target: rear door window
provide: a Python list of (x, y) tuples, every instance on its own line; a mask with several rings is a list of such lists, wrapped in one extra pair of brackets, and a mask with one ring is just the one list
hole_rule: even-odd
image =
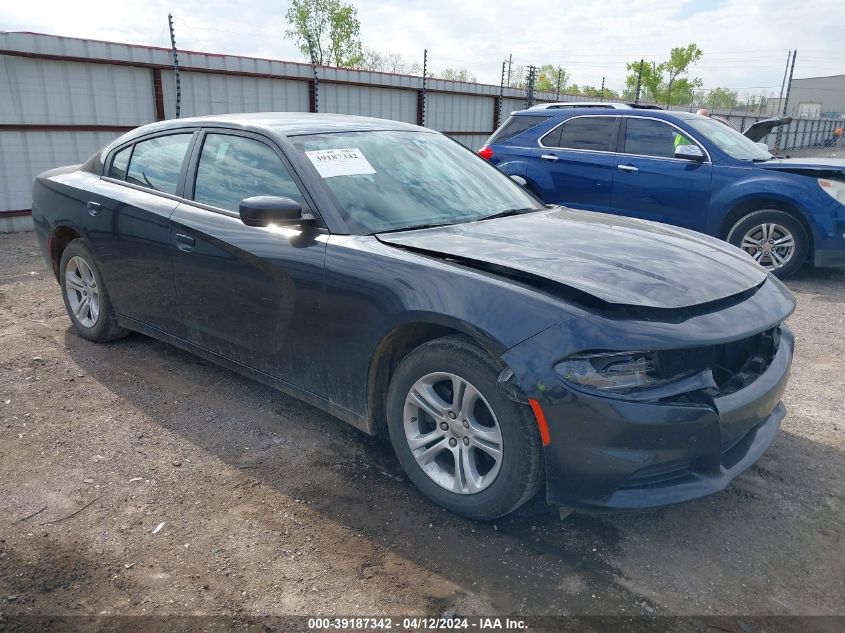
[(602, 151), (612, 151), (618, 117), (610, 116), (579, 116), (568, 120), (561, 126), (542, 139), (543, 144), (548, 147), (556, 147), (568, 149)]
[(546, 121), (550, 116), (533, 116), (524, 115), (520, 116), (511, 116), (501, 128), (488, 140), (487, 144), (501, 143), (518, 135)]
[(107, 176), (119, 180), (125, 180), (126, 176), (129, 159), (131, 154), (132, 147), (131, 145), (122, 149), (115, 154), (108, 172)]
[(192, 137), (192, 132), (156, 137), (137, 143), (132, 153), (127, 172), (126, 181), (130, 183), (165, 193), (176, 194), (184, 158)]
[(265, 143), (255, 139), (232, 135), (209, 133), (205, 138), (197, 170), (194, 191), (194, 200), (200, 203), (237, 212), (242, 199), (254, 196), (276, 196), (290, 198), (298, 202), (305, 208), (306, 204), (300, 190), (278, 155)]

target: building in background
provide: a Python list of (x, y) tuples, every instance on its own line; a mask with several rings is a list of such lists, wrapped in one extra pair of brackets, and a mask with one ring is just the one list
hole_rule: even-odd
[(845, 116), (845, 74), (831, 76), (795, 79), (791, 81), (787, 114), (796, 117), (826, 117), (839, 118)]

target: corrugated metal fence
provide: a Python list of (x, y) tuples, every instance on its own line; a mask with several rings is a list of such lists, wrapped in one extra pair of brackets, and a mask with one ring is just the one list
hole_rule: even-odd
[[(175, 84), (170, 53), (167, 49), (27, 33), (0, 33), (0, 231), (21, 230), (30, 227), (31, 182), (37, 173), (55, 166), (81, 162), (120, 134), (137, 126), (175, 116)], [(527, 106), (523, 90), (490, 85), (429, 79), (424, 93), (422, 77), (333, 68), (319, 68), (316, 91), (312, 68), (307, 64), (234, 56), (180, 51), (181, 116), (257, 111), (314, 111), (366, 115), (421, 124), (446, 133), (471, 149), (479, 148), (508, 113)], [(824, 138), (827, 122), (798, 120), (785, 136), (788, 147)], [(555, 100), (555, 93), (536, 93), (537, 103)], [(744, 117), (743, 127), (761, 117)]]

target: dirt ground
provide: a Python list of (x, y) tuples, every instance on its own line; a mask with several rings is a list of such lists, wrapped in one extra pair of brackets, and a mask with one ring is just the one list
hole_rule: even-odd
[(845, 270), (806, 270), (788, 283), (799, 301), (790, 323), (798, 338), (793, 374), (785, 399), (789, 412), (779, 436), (760, 462), (725, 491), (708, 499), (657, 511), (619, 515), (554, 517), (538, 503), (494, 524), (475, 523), (446, 513), (425, 500), (403, 476), (387, 442), (369, 438), (326, 414), (240, 376), (139, 334), (106, 346), (89, 343), (71, 332), (56, 282), (41, 259), (32, 233), (0, 235), (0, 611), (4, 614), (215, 614), (219, 615), (511, 613), (516, 614), (845, 614), (845, 458)]

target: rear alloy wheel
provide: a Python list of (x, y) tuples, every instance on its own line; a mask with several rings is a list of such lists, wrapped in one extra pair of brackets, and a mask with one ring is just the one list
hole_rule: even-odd
[(728, 235), (728, 241), (743, 250), (766, 270), (783, 279), (796, 272), (806, 260), (809, 246), (806, 232), (800, 222), (791, 214), (778, 210), (771, 209), (756, 211), (744, 217), (734, 225)]
[(118, 324), (100, 273), (93, 256), (83, 241), (78, 238), (69, 243), (63, 251), (59, 268), (59, 279), (66, 310), (76, 330), (82, 337), (97, 342), (105, 342), (126, 336), (130, 332)]
[(415, 485), (434, 502), (458, 514), (476, 519), (490, 520), (511, 512), (534, 496), (542, 481), (542, 448), (538, 429), (529, 407), (511, 401), (497, 388), (497, 379), (501, 369), (485, 351), (470, 340), (459, 336), (449, 336), (426, 343), (409, 353), (398, 366), (390, 384), (387, 401), (388, 427), (392, 444), (402, 466)]

